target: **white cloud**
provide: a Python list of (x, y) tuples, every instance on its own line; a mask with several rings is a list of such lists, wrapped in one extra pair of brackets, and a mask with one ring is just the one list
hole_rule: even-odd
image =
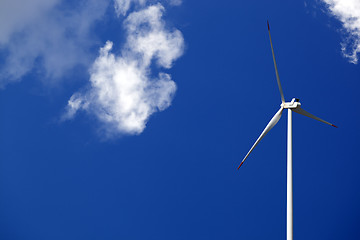
[(64, 118), (68, 119), (73, 117), (78, 110), (83, 110), (90, 114), (95, 115), (102, 124), (102, 130), (106, 137), (112, 137), (124, 134), (138, 134), (143, 131), (151, 114), (166, 109), (171, 103), (176, 87), (169, 74), (161, 72), (155, 78), (150, 65), (155, 61), (159, 67), (170, 68), (174, 60), (182, 55), (184, 44), (182, 34), (176, 29), (171, 31), (167, 29), (162, 19), (163, 7), (160, 3), (132, 13), (125, 19), (124, 25), (128, 39), (120, 55), (111, 54), (113, 43), (109, 41), (100, 50), (100, 54), (94, 63), (90, 71), (90, 84), (86, 90), (76, 93), (70, 98)]
[(159, 1), (151, 0), (114, 0), (114, 3), (115, 11), (117, 14), (117, 16), (121, 16), (119, 15), (125, 16), (131, 7), (132, 6), (143, 8), (146, 4), (146, 3), (157, 2), (165, 2), (169, 4), (169, 5), (178, 6), (182, 4), (182, 0), (157, 0)]
[(114, 4), (115, 10), (118, 16), (121, 15), (125, 16), (129, 9), (130, 9), (131, 5), (131, 3), (137, 4), (141, 6), (144, 6), (146, 2), (146, 0), (114, 0)]
[(100, 19), (104, 14), (109, 1), (90, 0), (73, 3), (71, 7), (66, 6), (68, 2), (61, 0), (0, 0), (0, 52), (4, 62), (0, 68), (0, 88), (10, 82), (18, 81), (26, 74), (35, 69), (49, 82), (57, 80), (64, 76), (69, 71), (77, 65), (89, 66), (91, 63), (91, 55), (89, 49), (94, 45), (96, 40), (91, 33), (91, 28), (96, 21)]
[[(95, 116), (102, 123), (101, 128), (106, 137), (112, 137), (124, 134), (138, 134), (143, 131), (150, 116), (155, 112), (164, 110), (170, 105), (176, 90), (176, 84), (164, 70), (171, 68), (174, 61), (183, 54), (184, 41), (181, 32), (175, 29), (168, 29), (163, 19), (164, 8), (160, 1), (170, 5), (180, 5), (182, 0), (82, 0), (78, 1), (64, 0), (0, 0), (0, 88), (11, 82), (19, 81), (29, 73), (33, 73), (48, 85), (59, 83), (61, 79), (78, 66), (89, 68), (90, 78), (88, 86), (72, 95), (62, 118), (64, 120), (73, 118), (79, 110)], [(112, 51), (113, 44), (110, 40), (102, 47), (97, 58), (95, 53), (91, 51), (98, 43), (94, 30), (95, 24), (103, 18), (111, 1), (113, 1), (115, 13), (120, 17), (118, 21), (123, 23), (123, 31), (119, 30), (119, 34), (125, 34), (126, 41), (119, 52)]]
[(346, 35), (344, 41), (341, 43), (343, 55), (349, 59), (352, 63), (356, 64), (358, 61), (358, 55), (360, 51), (360, 0), (323, 0), (327, 5), (332, 15), (333, 15), (342, 22), (343, 26), (346, 31)]

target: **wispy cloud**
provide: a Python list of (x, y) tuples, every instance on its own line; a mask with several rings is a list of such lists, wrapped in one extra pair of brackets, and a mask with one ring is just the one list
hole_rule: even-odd
[(182, 0), (168, 0), (170, 5), (178, 6), (182, 4)]
[[(100, 53), (90, 70), (90, 83), (84, 90), (73, 94), (68, 103), (67, 109), (63, 119), (70, 119), (80, 110), (96, 116), (101, 123), (102, 134), (109, 138), (127, 134), (138, 134), (143, 131), (151, 114), (165, 109), (170, 105), (177, 86), (169, 74), (160, 71), (170, 68), (175, 60), (183, 54), (184, 41), (181, 32), (175, 29), (168, 29), (162, 17), (165, 8), (159, 3), (145, 7), (146, 1), (116, 0), (115, 7), (117, 14), (125, 16), (132, 2), (140, 9), (129, 14), (124, 21), (124, 27), (127, 41), (119, 54), (112, 53), (113, 42), (109, 41), (100, 49)], [(153, 73), (154, 69), (158, 69), (159, 73)], [(156, 67), (149, 67), (155, 63)]]
[(103, 16), (109, 3), (108, 0), (100, 1), (96, 0), (80, 1), (73, 2), (69, 8), (68, 2), (57, 0), (34, 0), (30, 1), (22, 0), (1, 0), (0, 5), (0, 53), (3, 60), (0, 69), (0, 87), (4, 87), (8, 83), (21, 80), (22, 77), (34, 69), (44, 78), (49, 82), (58, 80), (74, 67), (80, 65), (87, 67), (91, 64), (90, 49), (95, 43), (95, 38), (91, 31), (95, 22)]
[(114, 3), (115, 10), (118, 16), (121, 15), (126, 15), (132, 4), (133, 5), (143, 7), (145, 4), (147, 0), (115, 0)]
[(360, 0), (323, 0), (328, 8), (331, 14), (341, 21), (342, 24), (345, 31), (344, 38), (343, 42), (341, 43), (341, 47), (343, 55), (348, 58), (351, 63), (357, 64), (358, 60), (358, 55), (360, 51)]

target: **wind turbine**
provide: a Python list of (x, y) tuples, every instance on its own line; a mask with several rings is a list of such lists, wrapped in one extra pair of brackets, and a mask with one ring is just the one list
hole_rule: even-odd
[(294, 98), (289, 102), (285, 102), (284, 96), (280, 81), (276, 62), (273, 47), (270, 30), (269, 22), (267, 22), (270, 41), (273, 59), (276, 74), (277, 82), (279, 88), (282, 104), (281, 102), (280, 108), (275, 114), (251, 148), (244, 158), (240, 164), (238, 168), (239, 169), (252, 151), (270, 130), (277, 124), (281, 117), (282, 113), (284, 109), (288, 109), (288, 115), (287, 138), (287, 240), (293, 240), (293, 188), (292, 165), (292, 111), (319, 121), (334, 127), (336, 126), (328, 122), (313, 115), (302, 109), (298, 98)]

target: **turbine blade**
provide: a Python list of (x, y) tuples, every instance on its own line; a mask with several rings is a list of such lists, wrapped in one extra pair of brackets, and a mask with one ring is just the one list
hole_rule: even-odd
[(273, 46), (271, 36), (269, 24), (268, 20), (267, 22), (269, 35), (271, 47), (273, 59), (275, 70), (276, 74), (277, 82), (281, 96), (282, 103), (285, 103), (285, 100), (282, 88), (279, 77), (277, 66), (275, 58)]
[(319, 121), (329, 125), (337, 128), (338, 127), (328, 122), (313, 115), (303, 109), (300, 106), (294, 109), (290, 109), (293, 111), (300, 114), (308, 117)]
[(253, 145), (249, 151), (240, 164), (238, 168), (238, 170), (247, 158), (249, 155), (257, 145), (263, 138), (277, 123), (280, 119), (282, 114), (283, 108), (282, 106), (273, 117), (267, 125), (259, 137)]

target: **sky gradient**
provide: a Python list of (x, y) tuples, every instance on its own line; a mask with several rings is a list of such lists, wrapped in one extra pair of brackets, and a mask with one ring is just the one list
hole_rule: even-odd
[(359, 239), (360, 185), (358, 148), (360, 136), (358, 99), (360, 70), (357, 59), (360, 51), (360, 4), (355, 1), (326, 0), (322, 1), (247, 1), (132, 0), (100, 1), (35, 0), (29, 5), (22, 0), (0, 2), (0, 239), (55, 239), (245, 239), (286, 239), (286, 111), (277, 124), (251, 154), (239, 171), (235, 169), (281, 104), (272, 58), (266, 23), (269, 19), (278, 69), (286, 101), (298, 97), (305, 110), (336, 125), (337, 129), (298, 114), (293, 113), (294, 235), (294, 239)]

